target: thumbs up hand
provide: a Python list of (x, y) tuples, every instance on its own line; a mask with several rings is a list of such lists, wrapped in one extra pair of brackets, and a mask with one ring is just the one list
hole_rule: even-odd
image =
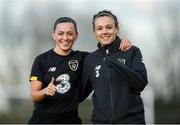
[(49, 96), (53, 96), (55, 94), (56, 90), (56, 86), (54, 84), (54, 79), (55, 81), (54, 77), (52, 77), (51, 81), (47, 87), (46, 87), (45, 91), (45, 95)]

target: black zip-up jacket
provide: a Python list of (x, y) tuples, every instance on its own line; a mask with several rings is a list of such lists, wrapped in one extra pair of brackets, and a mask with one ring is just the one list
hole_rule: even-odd
[(84, 62), (83, 69), (83, 94), (85, 99), (93, 88), (94, 92), (92, 98), (93, 102), (92, 123), (99, 123), (103, 124), (108, 123), (145, 123), (144, 112), (144, 108), (143, 103), (140, 96), (140, 92), (144, 89), (147, 84), (147, 74), (145, 66), (143, 62), (141, 52), (137, 47), (133, 46), (127, 51), (124, 52), (119, 50), (119, 45), (121, 40), (117, 37), (115, 41), (110, 45), (103, 48), (98, 44), (99, 49), (92, 53), (88, 55)]

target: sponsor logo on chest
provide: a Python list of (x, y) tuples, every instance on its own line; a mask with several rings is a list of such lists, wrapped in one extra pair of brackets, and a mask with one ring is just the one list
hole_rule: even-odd
[(70, 78), (70, 76), (69, 75), (65, 73), (66, 74), (62, 74), (57, 77), (56, 80), (57, 86), (56, 84), (56, 89), (58, 93), (63, 94), (69, 91), (71, 87)]

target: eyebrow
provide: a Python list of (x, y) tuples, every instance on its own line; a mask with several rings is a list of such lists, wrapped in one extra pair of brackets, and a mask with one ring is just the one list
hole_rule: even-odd
[[(106, 24), (108, 25), (104, 25), (107, 26), (113, 26), (113, 24)], [(98, 26), (94, 26), (97, 27), (102, 27), (102, 25), (96, 25)]]

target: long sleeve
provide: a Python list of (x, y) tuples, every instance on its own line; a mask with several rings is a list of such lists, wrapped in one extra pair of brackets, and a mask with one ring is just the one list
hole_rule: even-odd
[(90, 81), (88, 77), (89, 77), (89, 73), (88, 70), (89, 72), (89, 67), (87, 63), (89, 61), (85, 61), (88, 59), (85, 59), (83, 66), (82, 76), (82, 80), (81, 84), (82, 82), (80, 89), (81, 89), (80, 92), (80, 100), (79, 101), (81, 102), (85, 100), (89, 95), (92, 91), (93, 89)]
[(126, 80), (128, 81), (130, 87), (134, 89), (133, 90), (137, 92), (141, 92), (144, 89), (148, 82), (147, 77), (147, 72), (144, 64), (142, 60), (142, 56), (140, 50), (137, 48), (132, 54), (131, 62), (131, 66), (130, 68), (127, 66), (121, 63), (116, 59), (109, 57), (112, 59), (109, 59), (109, 66), (113, 68), (118, 74), (119, 72), (120, 77), (122, 77)]

